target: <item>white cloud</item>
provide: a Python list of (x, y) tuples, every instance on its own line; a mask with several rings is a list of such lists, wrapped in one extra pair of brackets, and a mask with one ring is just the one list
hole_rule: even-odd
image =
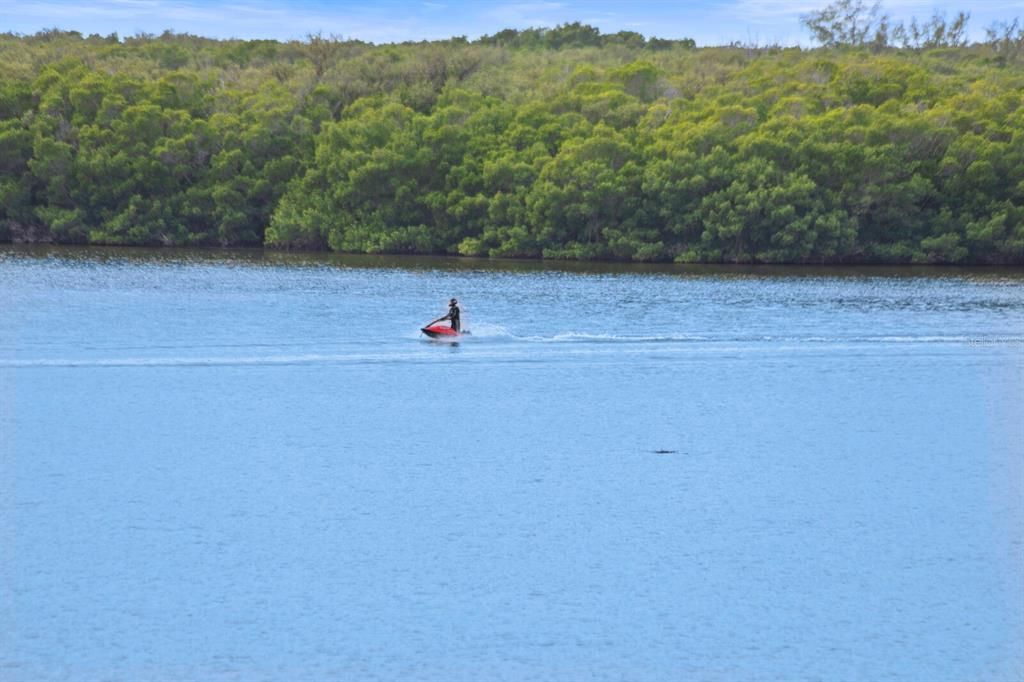
[(0, 1), (0, 20), (9, 25), (19, 26), (21, 31), (29, 33), (50, 26), (82, 31), (107, 33), (114, 30), (127, 35), (138, 31), (157, 32), (167, 29), (217, 37), (271, 37), (279, 39), (296, 39), (317, 31), (355, 37), (374, 42), (383, 42), (421, 39), (421, 27), (410, 17), (381, 21), (380, 13), (370, 14), (363, 8), (344, 7), (341, 11), (324, 12), (313, 9), (283, 8), (268, 2), (240, 2), (227, 5), (184, 2), (177, 0), (104, 0), (64, 2), (47, 2), (40, 0), (21, 2)]
[[(1024, 0), (977, 0), (967, 3), (960, 0), (881, 0), (881, 12), (901, 16), (916, 13), (930, 16), (933, 11), (952, 13), (959, 11), (977, 10), (990, 12), (1018, 9), (1024, 9)], [(750, 19), (779, 19), (796, 16), (820, 9), (829, 4), (829, 0), (737, 0), (722, 5), (723, 9), (738, 17)], [(871, 0), (864, 0), (867, 7), (872, 5)]]
[(566, 6), (560, 2), (522, 2), (499, 4), (484, 11), (483, 15), (486, 21), (501, 24), (503, 28), (551, 25), (552, 21), (557, 23)]
[[(737, 16), (749, 18), (761, 18), (776, 19), (803, 14), (823, 8), (829, 2), (822, 0), (739, 0), (731, 5), (730, 11)], [(892, 9), (921, 8), (929, 9), (937, 4), (932, 0), (897, 0), (885, 4), (883, 11)], [(864, 3), (870, 8), (871, 2)]]

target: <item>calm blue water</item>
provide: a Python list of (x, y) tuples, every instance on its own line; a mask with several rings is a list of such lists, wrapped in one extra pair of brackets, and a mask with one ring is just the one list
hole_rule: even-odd
[[(1024, 678), (1024, 276), (1008, 271), (571, 268), (466, 261), (8, 249), (0, 252), (0, 680), (766, 680), (1016, 682)], [(457, 345), (425, 341), (418, 326), (442, 314), (451, 295), (461, 298), (472, 337)]]

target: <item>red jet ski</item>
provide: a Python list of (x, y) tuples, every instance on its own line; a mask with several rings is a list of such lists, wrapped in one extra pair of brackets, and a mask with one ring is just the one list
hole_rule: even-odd
[(433, 325), (422, 328), (421, 332), (427, 335), (428, 337), (438, 339), (454, 339), (459, 337), (462, 335), (451, 327), (446, 325)]
[(421, 329), (422, 332), (431, 338), (456, 338), (460, 336), (459, 332), (446, 325), (433, 325)]

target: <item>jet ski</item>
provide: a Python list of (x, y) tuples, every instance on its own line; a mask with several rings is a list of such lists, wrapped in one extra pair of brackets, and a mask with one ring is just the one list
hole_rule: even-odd
[(421, 328), (421, 332), (433, 339), (456, 339), (463, 335), (468, 335), (470, 331), (459, 332), (447, 325), (434, 325)]

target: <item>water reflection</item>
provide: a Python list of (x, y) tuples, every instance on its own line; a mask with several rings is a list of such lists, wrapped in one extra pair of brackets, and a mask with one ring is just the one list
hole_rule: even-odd
[(324, 267), (423, 271), (496, 272), (529, 273), (548, 272), (585, 273), (601, 275), (632, 274), (656, 274), (680, 277), (760, 278), (934, 278), (981, 279), (989, 283), (1000, 280), (1010, 283), (1024, 280), (1024, 269), (1009, 267), (970, 267), (919, 265), (748, 265), (557, 261), (551, 260), (409, 255), (345, 254), (329, 252), (305, 252), (247, 249), (116, 247), (55, 245), (8, 245), (0, 245), (0, 259), (13, 258), (57, 259), (86, 264), (116, 265), (120, 263), (221, 264), (230, 266), (234, 264), (301, 267)]

